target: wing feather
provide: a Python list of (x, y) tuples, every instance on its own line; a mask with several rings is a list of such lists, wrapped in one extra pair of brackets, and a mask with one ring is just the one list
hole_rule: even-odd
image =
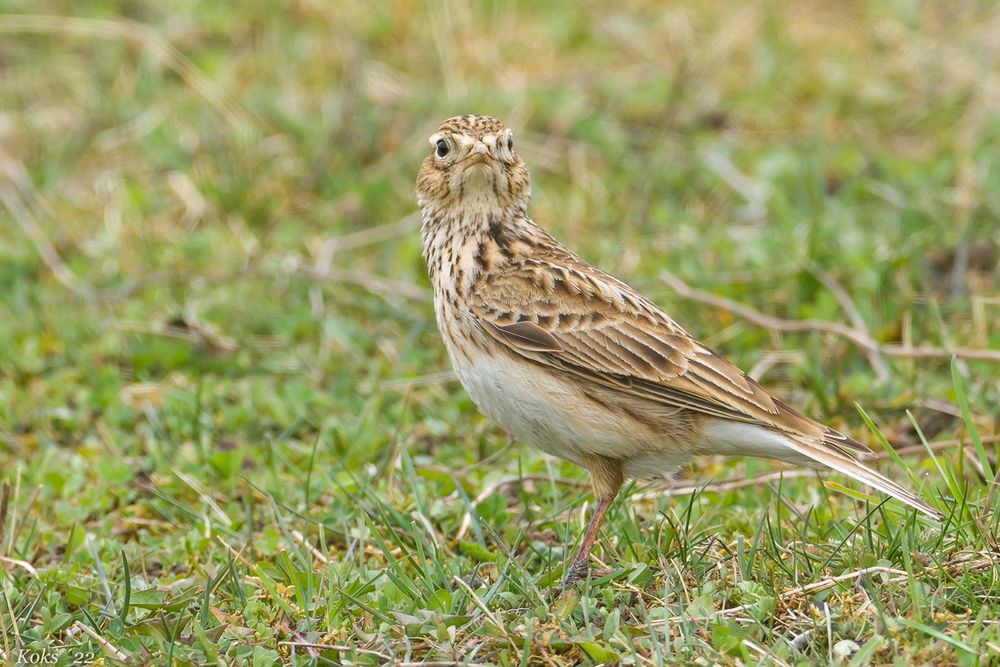
[(484, 320), (483, 325), (489, 333), (501, 341), (523, 350), (539, 352), (559, 353), (564, 349), (553, 335), (538, 325), (528, 321), (519, 322), (507, 325), (498, 325)]
[[(780, 426), (782, 421), (812, 437), (821, 437), (824, 428), (779, 406), (763, 388), (731, 364), (703, 347), (651, 302), (610, 276), (533, 259), (492, 277), (474, 290), (470, 307), (474, 316), (490, 334), (541, 364), (564, 367), (597, 383), (619, 387), (625, 383), (634, 395), (740, 421)], [(511, 325), (498, 314), (507, 314), (517, 322)], [(542, 339), (542, 330), (552, 338)]]

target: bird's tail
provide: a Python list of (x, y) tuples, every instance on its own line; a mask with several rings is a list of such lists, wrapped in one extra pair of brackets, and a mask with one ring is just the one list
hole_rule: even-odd
[(833, 441), (819, 443), (789, 434), (784, 434), (789, 442), (788, 447), (811, 460), (837, 471), (891, 496), (937, 520), (943, 520), (944, 516), (940, 512), (913, 493), (860, 461), (845, 449), (867, 449), (862, 445), (852, 446), (854, 441), (831, 430), (830, 435)]

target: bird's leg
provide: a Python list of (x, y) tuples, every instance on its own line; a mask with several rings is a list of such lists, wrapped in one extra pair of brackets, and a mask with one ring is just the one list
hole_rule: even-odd
[(589, 568), (589, 562), (590, 552), (595, 541), (601, 523), (614, 497), (596, 499), (597, 503), (586, 533), (563, 583), (563, 589), (567, 588), (579, 580), (586, 578)]
[(588, 527), (572, 564), (563, 583), (563, 589), (567, 588), (577, 581), (586, 577), (589, 567), (590, 552), (597, 537), (599, 529), (608, 509), (619, 491), (623, 482), (623, 477), (621, 461), (597, 455), (589, 455), (584, 458), (584, 463), (591, 473), (596, 505)]

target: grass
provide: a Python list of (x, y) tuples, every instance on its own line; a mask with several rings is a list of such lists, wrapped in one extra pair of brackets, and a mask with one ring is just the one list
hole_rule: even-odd
[[(849, 340), (817, 331), (779, 333), (671, 290), (660, 272), (782, 319), (839, 321), (887, 346), (1000, 349), (998, 41), (1000, 10), (989, 2), (729, 3), (585, 3), (575, 10), (559, 3), (236, 3), (7, 0), (0, 21), (0, 645), (7, 663), (37, 659), (175, 664), (629, 664), (996, 664), (1000, 646), (995, 483), (1000, 366), (987, 360), (869, 355)], [(949, 515), (939, 526), (840, 478), (752, 460), (701, 459), (674, 480), (634, 484), (612, 507), (595, 553), (607, 572), (560, 596), (552, 595), (586, 519), (591, 500), (582, 471), (516, 444), (481, 417), (452, 377), (434, 322), (416, 224), (412, 180), (437, 121), (467, 111), (492, 113), (511, 123), (534, 178), (533, 215), (584, 256), (643, 289), (690, 329), (807, 412), (886, 451), (880, 464)]]

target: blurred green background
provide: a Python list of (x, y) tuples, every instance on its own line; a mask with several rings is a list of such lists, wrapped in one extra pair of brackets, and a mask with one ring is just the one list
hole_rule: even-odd
[[(1000, 6), (988, 1), (756, 2), (196, 2), (3, 0), (0, 7), (0, 478), (7, 490), (0, 517), (0, 647), (7, 657), (69, 645), (135, 662), (298, 664), (429, 660), (513, 664), (743, 662), (976, 663), (998, 647), (994, 511), (1000, 332)], [(906, 452), (911, 484), (944, 509), (960, 505), (944, 529), (829, 489), (811, 473), (765, 478), (779, 466), (759, 461), (702, 460), (673, 483), (655, 482), (616, 502), (600, 543), (610, 579), (555, 599), (550, 594), (586, 513), (586, 477), (579, 470), (514, 444), (479, 415), (453, 378), (435, 327), (412, 186), (430, 134), (443, 118), (462, 113), (494, 114), (512, 127), (533, 179), (532, 216), (584, 257), (649, 294), (688, 329), (814, 416), (878, 447), (854, 405), (861, 404), (890, 443)], [(869, 355), (844, 338), (810, 331), (783, 335), (673, 291), (676, 279), (783, 319), (838, 321), (887, 345), (936, 348), (928, 357)], [(809, 584), (866, 567), (882, 567), (870, 586), (850, 577), (813, 597)], [(703, 494), (663, 489), (758, 477), (761, 483)], [(988, 360), (948, 362), (953, 347)], [(936, 460), (922, 447), (915, 424), (935, 444)]]

